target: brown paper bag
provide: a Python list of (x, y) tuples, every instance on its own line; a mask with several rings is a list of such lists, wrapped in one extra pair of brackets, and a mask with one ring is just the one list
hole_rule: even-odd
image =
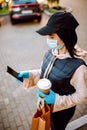
[(32, 123), (31, 130), (50, 130), (50, 109), (49, 105), (45, 105), (43, 109), (39, 110), (37, 110), (37, 111), (34, 115), (32, 119)]

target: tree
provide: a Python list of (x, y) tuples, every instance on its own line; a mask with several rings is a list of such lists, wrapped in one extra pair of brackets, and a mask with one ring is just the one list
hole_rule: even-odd
[(48, 5), (50, 8), (55, 7), (57, 7), (58, 9), (60, 0), (46, 0), (48, 1)]
[(0, 0), (0, 9), (2, 9), (2, 4), (6, 1), (4, 0)]

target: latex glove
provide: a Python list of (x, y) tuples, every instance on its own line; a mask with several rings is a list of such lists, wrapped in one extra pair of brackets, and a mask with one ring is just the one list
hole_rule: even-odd
[[(22, 72), (18, 72), (18, 78), (23, 78), (23, 81), (27, 79), (28, 77), (29, 79), (29, 72), (25, 71), (20, 71)], [(17, 78), (17, 80), (18, 80), (18, 79)]]
[(38, 90), (36, 96), (38, 99), (41, 95), (41, 97), (44, 97), (44, 103), (47, 104), (54, 104), (55, 102), (56, 97), (56, 93), (54, 93), (51, 89), (49, 93), (50, 94), (44, 94), (42, 91)]

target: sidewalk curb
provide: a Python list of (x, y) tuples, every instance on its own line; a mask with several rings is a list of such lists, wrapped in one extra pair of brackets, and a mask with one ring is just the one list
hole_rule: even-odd
[[(66, 11), (67, 12), (72, 12), (72, 9), (69, 7), (65, 7), (65, 9), (63, 10), (64, 9), (58, 10), (58, 12), (62, 12)], [(50, 13), (49, 11), (45, 10), (44, 9), (44, 13), (50, 16), (54, 14), (55, 13)]]
[(10, 14), (8, 13), (2, 13), (4, 14), (0, 14), (0, 16), (6, 16)]

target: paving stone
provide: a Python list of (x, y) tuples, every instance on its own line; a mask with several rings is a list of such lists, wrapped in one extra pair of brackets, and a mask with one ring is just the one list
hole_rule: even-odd
[(19, 112), (18, 112), (17, 108), (13, 109), (12, 110), (14, 117), (17, 116), (18, 116)]
[(2, 117), (0, 117), (0, 123), (2, 123)]
[(6, 106), (7, 114), (8, 114), (12, 112), (11, 106), (9, 105)]
[(14, 109), (15, 109), (16, 105), (13, 101), (10, 103), (11, 108)]
[(24, 130), (23, 126), (19, 126), (21, 127), (18, 127), (18, 130)]
[(10, 128), (6, 128), (5, 130), (12, 130)]
[(18, 115), (17, 117), (16, 115), (15, 120), (17, 126), (21, 126), (22, 125), (22, 121), (20, 119)]
[(8, 117), (7, 116), (7, 114), (6, 109), (2, 109), (4, 110), (1, 110), (1, 114), (2, 118)]
[(9, 99), (7, 98), (4, 99), (5, 105), (8, 105), (9, 103)]
[(24, 111), (26, 118), (30, 116), (31, 115), (30, 111), (26, 112), (27, 111)]
[(3, 124), (1, 122), (0, 125), (0, 130), (4, 130)]
[(19, 114), (22, 121), (27, 119), (26, 118), (26, 117), (24, 112), (20, 112)]
[(13, 121), (14, 119), (14, 114), (12, 112), (8, 114), (8, 118), (9, 122)]
[(10, 128), (6, 128), (5, 130), (12, 130)]
[(31, 125), (32, 119), (33, 116), (29, 115), (27, 118), (29, 125)]
[(0, 123), (2, 123), (2, 119), (1, 112), (0, 113)]
[(0, 110), (1, 110), (5, 109), (5, 105), (3, 101), (0, 101)]
[(23, 121), (24, 130), (29, 130), (29, 123), (28, 125), (27, 121)]
[(17, 130), (17, 127), (15, 121), (11, 121), (13, 122), (10, 122), (10, 126), (11, 130)]
[(25, 99), (22, 103), (22, 105), (23, 109), (27, 108), (27, 104), (25, 103)]
[(20, 103), (17, 107), (18, 112), (23, 112), (24, 110), (24, 109)]
[(3, 119), (3, 122), (4, 128), (8, 128), (10, 126), (9, 123), (8, 118), (4, 118), (6, 119)]
[(4, 101), (3, 100), (3, 98), (1, 94), (0, 96), (0, 102)]

